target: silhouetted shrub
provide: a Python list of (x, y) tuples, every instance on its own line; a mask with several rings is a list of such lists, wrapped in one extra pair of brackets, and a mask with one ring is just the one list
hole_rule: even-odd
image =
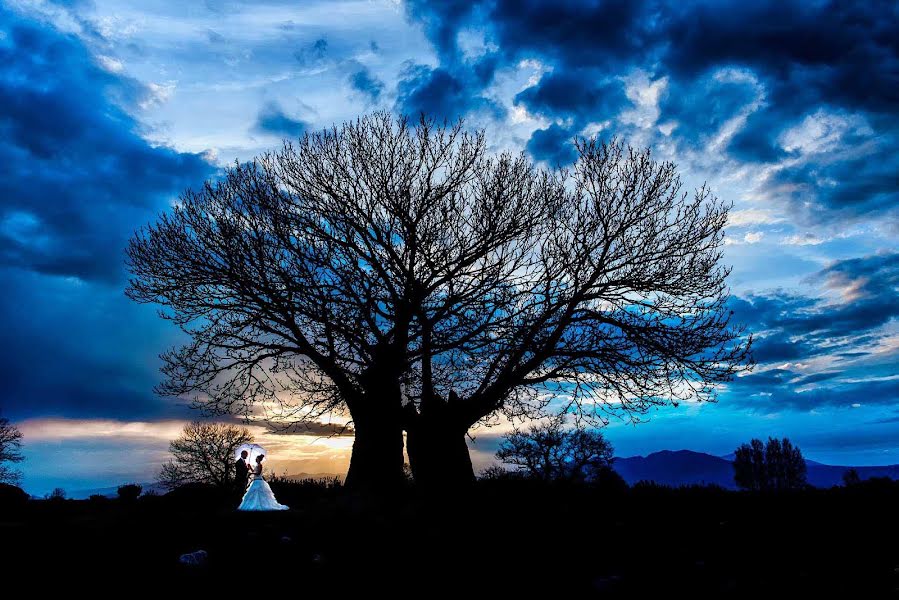
[(479, 480), (486, 481), (502, 481), (522, 478), (522, 474), (517, 471), (511, 471), (500, 465), (492, 465), (483, 471), (482, 471), (478, 477)]
[(847, 487), (855, 486), (861, 483), (861, 478), (858, 472), (855, 468), (851, 468), (844, 472), (842, 477), (843, 485)]
[(66, 499), (67, 495), (63, 488), (58, 487), (53, 489), (53, 491), (45, 496), (45, 499), (53, 501), (62, 501)]
[(865, 494), (874, 497), (882, 496), (884, 497), (899, 490), (899, 484), (894, 480), (888, 477), (871, 477), (858, 483), (856, 489), (862, 490)]
[(99, 494), (94, 494), (89, 496), (88, 500), (92, 503), (96, 504), (100, 504), (108, 502), (109, 498), (103, 495)]
[(641, 480), (632, 485), (632, 490), (640, 492), (648, 492), (646, 491), (655, 492), (667, 492), (673, 490), (673, 487), (650, 480)]
[(142, 486), (135, 484), (126, 484), (118, 487), (117, 492), (118, 498), (123, 501), (132, 502), (136, 500), (141, 494), (142, 490)]
[(0, 483), (0, 509), (5, 510), (20, 508), (28, 501), (29, 497), (25, 491), (15, 485)]
[(273, 476), (265, 478), (280, 503), (290, 506), (298, 507), (318, 499), (333, 499), (343, 488), (343, 483), (340, 477), (336, 476), (330, 477), (294, 479), (282, 476)]
[(627, 490), (629, 486), (622, 476), (611, 467), (606, 467), (601, 469), (596, 470), (592, 483), (596, 487), (602, 491), (610, 493), (621, 493)]

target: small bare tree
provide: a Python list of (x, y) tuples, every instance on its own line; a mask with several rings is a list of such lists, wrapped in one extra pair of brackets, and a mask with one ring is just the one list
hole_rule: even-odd
[(239, 446), (245, 443), (251, 443), (253, 439), (248, 429), (229, 424), (217, 423), (192, 422), (186, 425), (178, 438), (170, 443), (170, 448), (173, 458), (163, 465), (157, 480), (168, 489), (173, 489), (185, 484), (197, 482), (211, 484), (224, 488), (229, 488), (233, 485), (234, 473), (235, 453)]
[(566, 480), (581, 481), (597, 479), (604, 470), (611, 469), (614, 455), (613, 448), (600, 431), (578, 427), (566, 429), (562, 416), (556, 416), (545, 423), (532, 426), (526, 431), (517, 431), (506, 435), (502, 444), (496, 454), (497, 458), (528, 477), (548, 481)]
[(0, 418), (0, 483), (15, 485), (21, 484), (22, 475), (21, 471), (13, 468), (6, 463), (19, 463), (23, 461), (24, 457), (21, 452), (22, 442), (22, 434), (15, 425), (11, 424), (7, 418)]

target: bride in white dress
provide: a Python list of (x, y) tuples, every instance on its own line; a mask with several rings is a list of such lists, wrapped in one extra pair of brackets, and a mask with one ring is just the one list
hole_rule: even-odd
[(268, 483), (263, 479), (262, 472), (262, 461), (265, 456), (261, 454), (256, 457), (256, 465), (253, 472), (253, 480), (244, 495), (238, 510), (251, 511), (261, 511), (286, 510), (290, 507), (278, 503)]

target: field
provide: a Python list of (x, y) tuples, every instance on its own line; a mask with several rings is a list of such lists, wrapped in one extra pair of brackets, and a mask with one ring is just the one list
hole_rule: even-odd
[[(280, 483), (273, 485), (280, 500), (293, 508), (283, 513), (238, 513), (216, 491), (198, 488), (129, 502), (115, 499), (69, 500), (35, 500), (1, 511), (0, 526), (6, 574), (51, 571), (54, 576), (34, 585), (56, 585), (73, 592), (128, 581), (122, 595), (148, 591), (161, 595), (166, 588), (227, 594), (261, 587), (260, 593), (352, 595), (381, 590), (432, 597), (434, 593), (471, 596), (620, 597), (681, 594), (724, 597), (742, 594), (885, 596), (899, 588), (899, 516), (899, 485), (884, 479), (846, 488), (763, 495), (696, 487), (675, 489), (649, 485), (620, 489), (540, 485), (525, 481), (484, 481), (453, 497), (424, 495), (411, 488), (392, 498), (374, 498), (323, 485)], [(181, 565), (180, 555), (199, 550), (207, 552), (205, 565)]]

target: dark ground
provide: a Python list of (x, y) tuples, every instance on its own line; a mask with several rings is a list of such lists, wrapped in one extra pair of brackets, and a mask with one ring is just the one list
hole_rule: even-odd
[[(893, 596), (899, 588), (899, 483), (873, 481), (858, 486), (768, 496), (706, 488), (674, 489), (639, 485), (623, 491), (537, 485), (524, 481), (485, 481), (457, 498), (429, 499), (411, 490), (396, 499), (377, 501), (321, 486), (273, 485), (279, 500), (293, 509), (282, 513), (237, 513), (208, 490), (197, 489), (137, 500), (35, 501), (0, 511), (3, 576), (25, 582), (29, 591), (59, 587), (71, 592), (123, 585), (120, 596), (180, 596), (195, 587), (228, 598), (244, 589), (257, 589), (260, 594), (323, 595), (338, 597), (384, 591), (427, 598), (464, 594), (469, 597), (638, 597), (831, 596), (857, 598)], [(201, 549), (209, 554), (206, 566), (179, 565), (179, 555)]]

